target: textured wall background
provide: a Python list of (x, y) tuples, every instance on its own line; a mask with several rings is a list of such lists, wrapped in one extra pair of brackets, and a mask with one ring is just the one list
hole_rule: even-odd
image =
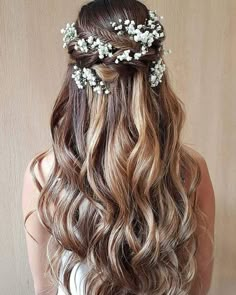
[[(0, 133), (0, 172), (1, 186), (0, 227), (1, 236), (0, 251), (0, 284), (1, 294), (18, 295), (33, 295), (33, 284), (27, 258), (21, 211), (21, 191), (24, 171), (29, 160), (37, 153), (45, 149), (50, 145), (49, 118), (53, 104), (58, 93), (66, 67), (67, 57), (62, 47), (62, 36), (59, 31), (66, 23), (74, 20), (80, 7), (84, 2), (80, 1), (50, 0), (0, 0), (0, 100), (1, 104), (0, 119), (1, 124)], [(236, 22), (236, 0), (180, 0), (145, 1), (149, 8), (156, 9), (164, 18), (163, 22), (167, 34), (166, 47), (171, 48), (173, 53), (167, 56), (166, 60), (174, 87), (179, 97), (185, 102), (187, 113), (187, 120), (184, 131), (184, 141), (203, 154), (207, 162), (216, 195), (216, 245), (214, 275), (211, 294), (218, 295), (224, 294), (231, 295), (235, 294), (236, 284), (236, 240), (235, 236), (236, 218), (235, 180), (236, 172), (236, 139), (235, 135), (236, 125), (235, 111), (236, 107), (235, 95), (236, 91), (236, 36), (235, 32)]]

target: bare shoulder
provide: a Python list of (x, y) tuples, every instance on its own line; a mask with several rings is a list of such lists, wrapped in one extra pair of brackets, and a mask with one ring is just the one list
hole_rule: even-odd
[(31, 159), (30, 160), (27, 165), (24, 173), (24, 177), (29, 185), (32, 181), (31, 182), (32, 177), (33, 173), (42, 187), (46, 182), (52, 169), (54, 162), (54, 154), (52, 149), (48, 149), (48, 150), (38, 153)]
[(45, 273), (46, 268), (48, 265), (47, 250), (47, 246), (51, 236), (51, 234), (41, 221), (38, 214), (34, 214), (37, 209), (37, 205), (40, 195), (40, 186), (43, 186), (53, 166), (54, 157), (51, 151), (49, 150), (36, 154), (27, 164), (24, 173), (22, 192), (22, 203), (23, 221), (25, 232), (25, 236), (27, 248), (28, 259), (32, 275), (35, 292), (35, 294), (45, 294), (46, 291), (51, 293), (52, 291), (51, 283)]
[(207, 162), (202, 154), (196, 150), (190, 147), (185, 145), (185, 149), (196, 159), (199, 165), (201, 173), (201, 180), (198, 186), (197, 191), (198, 198), (199, 202), (201, 202), (205, 203), (214, 201), (214, 190), (209, 170)]
[[(197, 197), (198, 208), (201, 210), (202, 215), (198, 217), (198, 226), (197, 230), (198, 242), (198, 246), (196, 256), (197, 265), (198, 271), (196, 280), (192, 290), (191, 295), (200, 294), (207, 294), (208, 290), (210, 289), (213, 269), (214, 255), (214, 242), (215, 220), (215, 194), (207, 163), (204, 157), (197, 151), (190, 147), (186, 146), (186, 148), (191, 155), (195, 157), (199, 164), (201, 173), (201, 179), (197, 189), (196, 197)], [(202, 285), (202, 289), (200, 290), (200, 285)], [(201, 218), (204, 216), (204, 219)]]
[(201, 176), (200, 182), (197, 188), (197, 200), (199, 207), (208, 220), (207, 220), (210, 225), (212, 231), (213, 229), (215, 217), (215, 194), (212, 181), (209, 170), (207, 162), (202, 154), (197, 151), (189, 146), (185, 146), (185, 147), (190, 154), (191, 155), (196, 159), (198, 163), (200, 168)]
[(43, 187), (47, 180), (54, 163), (54, 155), (52, 150), (48, 148), (48, 150), (38, 153), (32, 157), (27, 164), (24, 172), (22, 189), (21, 193), (22, 197), (22, 206), (24, 217), (31, 210), (36, 208), (36, 206), (40, 192), (41, 188)]

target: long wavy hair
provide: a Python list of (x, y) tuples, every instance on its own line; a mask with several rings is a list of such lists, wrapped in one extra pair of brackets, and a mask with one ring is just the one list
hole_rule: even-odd
[[(112, 44), (117, 50), (112, 57), (106, 57), (101, 63), (96, 52), (82, 53), (74, 50), (73, 40), (68, 46), (69, 60), (65, 79), (54, 106), (50, 121), (54, 159), (52, 170), (45, 184), (41, 185), (35, 174), (34, 168), (50, 151), (40, 153), (31, 163), (31, 173), (40, 193), (37, 208), (26, 216), (24, 224), (29, 216), (36, 211), (42, 223), (51, 235), (48, 245), (48, 274), (54, 283), (59, 284), (71, 295), (69, 280), (72, 269), (78, 263), (86, 263), (91, 267), (86, 277), (85, 290), (86, 295), (113, 295), (188, 294), (197, 272), (197, 267), (195, 254), (197, 249), (197, 215), (201, 213), (196, 202), (196, 190), (201, 178), (200, 166), (197, 160), (182, 142), (180, 137), (185, 119), (184, 105), (171, 88), (167, 68), (162, 78), (162, 82), (155, 88), (150, 87), (148, 79), (148, 69), (151, 61), (163, 56), (163, 38), (154, 42), (146, 55), (137, 60), (115, 64), (114, 59), (125, 50), (130, 49), (133, 53), (139, 50), (138, 44), (126, 36), (118, 36), (110, 26), (110, 22), (132, 18), (136, 23), (143, 23), (148, 16), (148, 8), (138, 0), (97, 0), (82, 6), (75, 24), (79, 38), (86, 38), (92, 35)], [(83, 67), (92, 67), (99, 77), (109, 85), (111, 91), (110, 95), (97, 94), (88, 86), (84, 89), (79, 89), (71, 76), (74, 64)], [(66, 249), (71, 253), (63, 271), (64, 277), (60, 280), (61, 258)]]

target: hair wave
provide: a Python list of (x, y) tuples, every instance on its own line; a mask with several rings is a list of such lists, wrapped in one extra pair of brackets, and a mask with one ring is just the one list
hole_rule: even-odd
[[(47, 182), (42, 187), (35, 175), (33, 167), (47, 155), (48, 151), (37, 156), (32, 163), (31, 171), (40, 194), (36, 210), (41, 221), (51, 234), (48, 246), (52, 244), (52, 250), (48, 252), (49, 264), (47, 270), (51, 278), (58, 283), (62, 283), (70, 294), (69, 278), (73, 267), (78, 263), (87, 262), (91, 267), (86, 280), (86, 295), (174, 294), (184, 295), (188, 293), (196, 273), (196, 261), (195, 256), (197, 245), (196, 229), (198, 209), (196, 201), (196, 190), (201, 176), (198, 162), (189, 152), (182, 142), (180, 137), (185, 119), (184, 105), (171, 88), (167, 69), (164, 73), (161, 84), (154, 88), (150, 88), (147, 72), (151, 61), (157, 59), (162, 52), (162, 41), (155, 41), (148, 53), (139, 60), (118, 64), (114, 63), (116, 56), (128, 48), (134, 52), (138, 49), (136, 43), (124, 36), (118, 36), (109, 27), (110, 21), (127, 18), (134, 19), (136, 23), (143, 23), (148, 14), (146, 6), (138, 1), (131, 0), (107, 1), (92, 1), (81, 8), (76, 24), (79, 37), (97, 36), (117, 48), (114, 57), (107, 57), (99, 64), (97, 52), (81, 53), (74, 51), (72, 41), (68, 49), (70, 59), (65, 79), (54, 106), (50, 122), (54, 160), (53, 168)], [(94, 94), (90, 88), (78, 89), (71, 76), (74, 63), (80, 66), (92, 67), (97, 73), (111, 88), (110, 96)], [(64, 269), (63, 283), (59, 277), (62, 255), (65, 249), (72, 252)], [(188, 187), (183, 180), (183, 176), (188, 179)], [(25, 223), (29, 216), (31, 212), (25, 217)]]

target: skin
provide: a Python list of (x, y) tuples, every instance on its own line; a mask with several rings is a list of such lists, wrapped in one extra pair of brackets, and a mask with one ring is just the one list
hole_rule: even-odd
[[(39, 241), (39, 245), (25, 232), (27, 247), (28, 258), (34, 285), (35, 295), (57, 295), (57, 289), (52, 289), (49, 281), (44, 274), (47, 262), (46, 251), (46, 245), (50, 236), (49, 234), (41, 224), (36, 214), (32, 214), (26, 222), (26, 227), (31, 234)], [(200, 293), (199, 288), (199, 281), (198, 276), (195, 280), (190, 295), (204, 295), (208, 293), (211, 283), (213, 268), (213, 259), (211, 260), (213, 252), (213, 247), (208, 237), (199, 227), (197, 232), (199, 237), (199, 249), (196, 254), (198, 270), (198, 274), (202, 279), (203, 290)], [(188, 147), (189, 151), (196, 156), (200, 164), (202, 175), (202, 179), (197, 190), (197, 196), (200, 207), (207, 216), (207, 222), (209, 225), (209, 232), (214, 239), (215, 209), (215, 199), (214, 192), (206, 161), (203, 156), (191, 148)], [(39, 198), (39, 193), (33, 181), (29, 168), (32, 160), (28, 164), (24, 174), (22, 194), (22, 207), (23, 217), (25, 217), (28, 212), (36, 207), (38, 196)], [(35, 172), (37, 178), (40, 182), (42, 186), (46, 181), (53, 163), (54, 157), (51, 151), (36, 167)], [(188, 185), (188, 181), (186, 178), (186, 185)]]
[[(202, 179), (197, 189), (197, 198), (200, 209), (206, 214), (206, 220), (208, 227), (208, 234), (201, 229), (202, 221), (198, 220), (197, 234), (199, 241), (199, 247), (197, 251), (196, 256), (198, 272), (198, 277), (195, 278), (190, 294), (191, 295), (203, 295), (207, 294), (210, 289), (212, 278), (213, 269), (214, 263), (214, 240), (215, 218), (215, 196), (213, 187), (207, 164), (203, 156), (191, 148), (188, 147), (190, 152), (197, 157), (198, 161), (200, 165), (202, 175)], [(202, 286), (202, 290), (200, 290), (199, 278), (201, 278)], [(210, 241), (209, 234), (213, 240), (213, 243)], [(188, 186), (188, 179), (187, 184)]]
[[(27, 247), (28, 258), (33, 280), (34, 285), (35, 295), (47, 295), (57, 295), (57, 289), (53, 289), (48, 279), (44, 274), (46, 267), (47, 260), (46, 253), (46, 246), (49, 239), (50, 235), (42, 225), (39, 220), (36, 214), (34, 212), (29, 218), (26, 223), (26, 228), (34, 237), (39, 243), (38, 245), (29, 235), (25, 229), (25, 235), (26, 239)], [(22, 194), (22, 203), (23, 217), (25, 218), (28, 212), (36, 208), (37, 200), (39, 196), (39, 192), (34, 183), (29, 169), (32, 160), (28, 164), (24, 176)], [(53, 155), (49, 154), (42, 160), (40, 164), (35, 166), (35, 174), (42, 186), (45, 183), (48, 176), (51, 167), (53, 162)]]

